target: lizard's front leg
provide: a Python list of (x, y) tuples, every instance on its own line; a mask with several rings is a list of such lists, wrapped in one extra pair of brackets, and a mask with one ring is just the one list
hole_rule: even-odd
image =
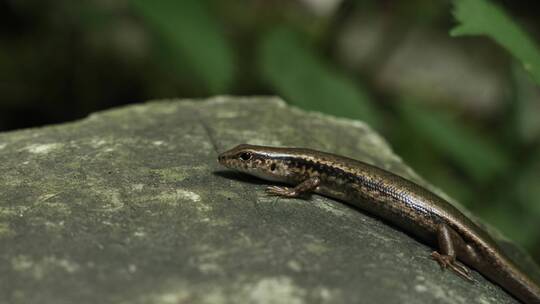
[(271, 186), (266, 188), (266, 192), (270, 195), (280, 196), (289, 198), (302, 197), (307, 195), (311, 193), (316, 190), (319, 185), (320, 185), (321, 181), (319, 177), (311, 177), (297, 185), (297, 186), (293, 188), (276, 186)]

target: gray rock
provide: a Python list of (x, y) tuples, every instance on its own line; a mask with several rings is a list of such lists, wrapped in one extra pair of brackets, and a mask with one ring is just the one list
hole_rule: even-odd
[(240, 143), (309, 147), (343, 154), (372, 163), (412, 179), (429, 187), (394, 155), (384, 140), (363, 123), (304, 112), (287, 106), (280, 99), (264, 97), (250, 98), (219, 97), (204, 101), (160, 101), (97, 113), (81, 121), (55, 126), (0, 134), (0, 303), (360, 303), (516, 303), (514, 299), (476, 273), (474, 285), (449, 272), (443, 272), (429, 256), (432, 249), (387, 224), (343, 204), (320, 196), (313, 196), (310, 200), (280, 199), (264, 196), (264, 182), (225, 172), (216, 163), (217, 153)]

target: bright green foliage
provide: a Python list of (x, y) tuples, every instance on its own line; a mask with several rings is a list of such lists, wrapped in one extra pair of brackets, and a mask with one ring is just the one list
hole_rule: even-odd
[(450, 158), (467, 173), (470, 177), (479, 182), (485, 182), (495, 175), (504, 171), (510, 164), (508, 158), (498, 147), (476, 132), (454, 120), (443, 112), (439, 112), (427, 109), (424, 105), (420, 106), (403, 100), (400, 105), (400, 113), (402, 118), (413, 128), (417, 135), (423, 137), (429, 142), (442, 154)]
[(473, 35), (485, 35), (493, 39), (507, 50), (522, 63), (525, 69), (530, 73), (537, 84), (540, 84), (540, 52), (531, 38), (523, 31), (519, 27), (501, 8), (492, 4), (486, 0), (454, 0), (455, 7), (454, 16), (461, 23), (450, 31), (452, 36)]
[[(214, 17), (210, 15), (205, 5), (207, 1), (195, 0), (162, 0), (158, 2), (143, 0), (132, 0), (133, 6), (148, 23), (152, 25), (160, 36), (172, 50), (173, 56), (184, 56), (183, 62), (187, 62), (191, 71), (204, 82), (210, 93), (222, 93), (232, 84), (234, 71), (233, 66), (233, 55), (230, 46), (224, 38)], [(170, 61), (175, 62), (174, 57)]]
[(264, 37), (259, 50), (259, 58), (262, 77), (285, 99), (291, 103), (305, 109), (318, 111), (344, 117), (362, 119), (374, 126), (378, 125), (379, 119), (373, 108), (369, 97), (360, 86), (347, 77), (326, 65), (311, 48), (301, 42), (300, 38), (287, 29), (280, 28), (270, 32)]

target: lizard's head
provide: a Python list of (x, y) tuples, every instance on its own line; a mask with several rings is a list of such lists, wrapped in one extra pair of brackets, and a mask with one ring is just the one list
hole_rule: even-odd
[(263, 179), (274, 181), (287, 181), (288, 172), (287, 167), (287, 159), (283, 153), (279, 154), (282, 149), (278, 148), (242, 144), (222, 153), (218, 157), (218, 162), (225, 167), (256, 176)]

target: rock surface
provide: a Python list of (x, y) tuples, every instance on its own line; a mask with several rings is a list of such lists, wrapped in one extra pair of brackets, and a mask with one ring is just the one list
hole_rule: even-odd
[(249, 98), (218, 97), (205, 101), (164, 101), (126, 107), (95, 114), (79, 122), (0, 134), (0, 303), (341, 303), (517, 303), (514, 299), (476, 273), (474, 285), (449, 272), (443, 272), (429, 256), (431, 249), (389, 225), (343, 204), (320, 196), (313, 196), (310, 200), (280, 199), (264, 196), (264, 182), (225, 172), (216, 162), (217, 153), (240, 143), (309, 147), (342, 154), (375, 164), (428, 186), (393, 154), (384, 140), (363, 123), (304, 112), (287, 106), (280, 99), (267, 97)]

